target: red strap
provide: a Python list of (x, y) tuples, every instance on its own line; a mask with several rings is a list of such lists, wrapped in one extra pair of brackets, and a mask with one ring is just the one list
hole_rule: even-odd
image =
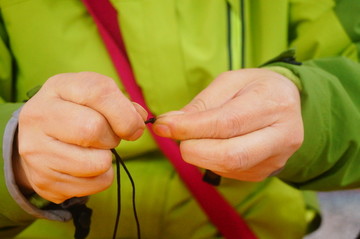
[[(214, 187), (202, 181), (202, 175), (199, 169), (194, 166), (187, 163), (183, 160), (177, 143), (170, 139), (160, 137), (153, 133), (151, 126), (148, 126), (153, 137), (164, 154), (171, 162), (186, 185), (193, 195), (197, 200), (201, 207), (208, 216), (209, 220), (214, 224), (225, 238), (232, 239), (256, 239), (256, 237), (246, 223), (235, 210)], [(118, 23), (117, 15), (116, 11), (108, 0), (82, 0), (88, 9), (98, 27), (99, 31), (125, 88), (132, 100), (140, 104), (149, 112), (149, 116), (153, 117), (145, 102), (144, 98), (140, 89), (136, 83), (135, 79), (124, 45)]]

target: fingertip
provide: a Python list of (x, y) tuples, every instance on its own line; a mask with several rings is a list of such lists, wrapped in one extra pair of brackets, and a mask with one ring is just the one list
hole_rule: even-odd
[(178, 124), (174, 122), (177, 121), (177, 116), (183, 115), (186, 112), (182, 111), (171, 111), (164, 114), (160, 115), (156, 118), (156, 120), (153, 125), (153, 129), (156, 134), (163, 137), (172, 138), (173, 136), (171, 128), (172, 129), (174, 130), (174, 125), (178, 125)]
[(135, 133), (134, 133), (127, 139), (130, 141), (134, 141), (141, 137), (144, 131), (144, 129), (142, 128), (137, 130), (136, 129)]
[(116, 135), (120, 137), (120, 139), (122, 139), (130, 141), (134, 141), (141, 137), (142, 134), (146, 127), (144, 121), (146, 120), (148, 113), (139, 105), (137, 103), (131, 102), (133, 107), (130, 109), (128, 109), (127, 119), (121, 118), (123, 119), (119, 120), (117, 124), (114, 124), (113, 128)]

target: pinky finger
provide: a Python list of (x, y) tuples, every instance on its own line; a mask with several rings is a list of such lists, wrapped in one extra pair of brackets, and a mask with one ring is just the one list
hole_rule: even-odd
[(223, 177), (231, 178), (243, 181), (255, 182), (259, 182), (264, 180), (269, 177), (274, 176), (277, 174), (284, 168), (282, 159), (274, 158), (269, 158), (250, 168), (245, 170), (236, 172), (237, 173), (231, 172), (233, 173), (223, 172), (214, 172)]
[(52, 183), (45, 183), (33, 185), (34, 190), (42, 197), (47, 200), (51, 201), (55, 203), (61, 203), (64, 201), (73, 197), (79, 197), (86, 196), (98, 193), (105, 190), (111, 186), (114, 177), (113, 168), (111, 167), (108, 171), (98, 176), (85, 178), (83, 177), (76, 177), (66, 174), (56, 172), (56, 176), (52, 177)]

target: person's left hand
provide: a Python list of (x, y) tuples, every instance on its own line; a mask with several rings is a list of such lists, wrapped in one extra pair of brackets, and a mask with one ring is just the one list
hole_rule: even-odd
[(222, 176), (247, 181), (260, 181), (282, 169), (291, 155), (299, 148), (303, 140), (303, 126), (301, 114), (301, 106), (299, 92), (295, 84), (285, 77), (272, 71), (264, 69), (243, 69), (245, 70), (232, 71), (221, 74), (204, 90), (193, 99), (189, 104), (179, 111), (170, 112), (159, 117), (153, 126), (156, 133), (161, 136), (181, 140), (180, 148), (183, 158), (188, 163), (204, 168), (209, 169)]

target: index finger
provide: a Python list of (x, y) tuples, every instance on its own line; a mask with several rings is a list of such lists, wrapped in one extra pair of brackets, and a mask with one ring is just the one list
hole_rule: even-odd
[(251, 91), (248, 91), (215, 108), (211, 108), (203, 111), (185, 112), (173, 112), (158, 118), (153, 127), (155, 132), (161, 136), (168, 137), (180, 140), (205, 138), (214, 139), (220, 139), (229, 138), (245, 134), (265, 127), (273, 124), (278, 118), (278, 114), (273, 114), (277, 106), (272, 102), (264, 99), (255, 92)]
[(48, 83), (43, 86), (44, 91), (48, 86), (53, 86), (55, 90), (55, 95), (53, 96), (78, 104), (86, 106), (98, 112), (104, 116), (113, 130), (120, 138), (130, 140), (134, 139), (140, 136), (145, 127), (143, 118), (128, 98), (120, 91), (118, 87), (112, 79), (106, 76), (92, 72), (82, 72), (80, 73), (68, 73), (57, 75), (49, 79)]

